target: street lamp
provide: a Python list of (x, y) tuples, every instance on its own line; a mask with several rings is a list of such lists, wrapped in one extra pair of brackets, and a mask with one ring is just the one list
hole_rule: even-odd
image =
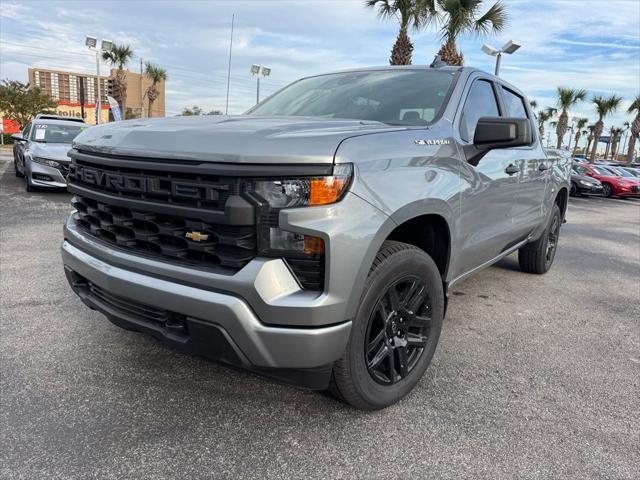
[(495, 73), (496, 77), (499, 73), (502, 54), (512, 54), (522, 46), (512, 40), (509, 40), (501, 49), (497, 49), (485, 43), (482, 47), (482, 51), (487, 54), (496, 57)]
[(109, 40), (103, 39), (101, 42), (101, 47), (98, 51), (97, 44), (97, 38), (92, 36), (86, 36), (85, 45), (91, 50), (95, 50), (96, 56), (97, 89), (97, 93), (95, 105), (96, 111), (96, 124), (100, 124), (101, 95), (100, 66), (100, 56), (101, 52), (110, 51), (113, 46), (113, 42)]
[(260, 65), (252, 64), (250, 71), (252, 76), (256, 76), (257, 82), (256, 101), (256, 105), (260, 100), (260, 72), (265, 78), (269, 76), (271, 72), (271, 68), (267, 67), (261, 67)]

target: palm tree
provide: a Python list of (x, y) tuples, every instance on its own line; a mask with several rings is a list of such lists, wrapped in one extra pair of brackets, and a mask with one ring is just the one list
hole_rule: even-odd
[(102, 58), (113, 66), (117, 68), (115, 79), (115, 85), (117, 92), (117, 98), (120, 104), (123, 117), (125, 116), (125, 108), (127, 93), (127, 73), (125, 69), (126, 66), (133, 56), (133, 50), (127, 44), (114, 44), (111, 49), (102, 53)]
[(627, 153), (627, 163), (631, 162), (634, 156), (635, 150), (635, 144), (638, 139), (640, 135), (640, 95), (638, 95), (627, 110), (627, 113), (632, 114), (635, 112), (635, 117), (630, 127), (630, 135), (628, 148)]
[(145, 95), (148, 99), (148, 117), (152, 117), (153, 108), (152, 108), (153, 104), (158, 97), (160, 93), (157, 88), (158, 84), (167, 80), (167, 74), (165, 69), (151, 63), (147, 62), (145, 66), (145, 76), (151, 81), (151, 85), (146, 90)]
[(547, 109), (539, 111), (537, 115), (539, 134), (541, 141), (544, 136), (544, 123), (550, 120), (556, 113), (556, 109), (549, 107)]
[(412, 62), (413, 45), (408, 34), (408, 29), (411, 25), (417, 30), (430, 21), (431, 17), (425, 8), (424, 0), (366, 0), (365, 5), (371, 8), (377, 8), (379, 16), (384, 19), (394, 17), (400, 22), (400, 30), (391, 52), (390, 65), (410, 65)]
[[(610, 141), (607, 147), (607, 151), (610, 145), (611, 160), (615, 160), (618, 146), (621, 135), (624, 130), (619, 127), (613, 127), (613, 125), (610, 129)], [(605, 153), (605, 159), (608, 157)]]
[(593, 141), (595, 128), (595, 124), (587, 126), (587, 130), (588, 134), (587, 139), (587, 144), (585, 150), (585, 158), (588, 153), (592, 142)]
[(437, 17), (442, 23), (441, 31), (443, 43), (438, 53), (443, 61), (449, 65), (462, 66), (464, 62), (463, 54), (458, 52), (456, 41), (459, 36), (469, 33), (480, 35), (489, 35), (501, 32), (506, 25), (507, 17), (504, 5), (499, 1), (493, 4), (483, 15), (480, 11), (484, 0), (424, 0), (423, 10), (428, 15)]
[(621, 97), (614, 95), (609, 97), (597, 96), (592, 97), (592, 102), (595, 106), (598, 114), (598, 120), (595, 125), (594, 132), (594, 141), (590, 157), (591, 164), (595, 161), (597, 148), (600, 137), (604, 129), (604, 118), (614, 112), (618, 107), (622, 101)]
[(538, 102), (534, 99), (535, 100), (530, 100), (529, 102), (531, 109), (535, 111), (538, 107)]
[(568, 126), (568, 110), (587, 96), (586, 90), (580, 89), (573, 89), (562, 87), (558, 87), (557, 94), (558, 92), (558, 105), (561, 110), (556, 129), (557, 139), (557, 148), (560, 149), (563, 142), (563, 138), (566, 133)]
[(586, 118), (578, 118), (574, 127), (576, 131), (575, 137), (574, 152), (577, 150), (578, 143), (581, 136), (584, 132), (583, 130), (586, 126), (589, 120)]

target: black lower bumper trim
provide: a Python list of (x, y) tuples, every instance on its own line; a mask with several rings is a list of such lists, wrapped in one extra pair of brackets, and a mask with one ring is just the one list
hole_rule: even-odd
[(199, 319), (164, 310), (111, 294), (65, 266), (65, 274), (73, 290), (88, 307), (104, 314), (111, 323), (124, 329), (147, 333), (158, 339), (165, 344), (181, 352), (201, 356), (211, 360), (243, 368), (276, 381), (314, 390), (323, 390), (328, 387), (332, 369), (332, 364), (306, 369), (265, 368), (252, 365), (224, 328), (218, 325)]

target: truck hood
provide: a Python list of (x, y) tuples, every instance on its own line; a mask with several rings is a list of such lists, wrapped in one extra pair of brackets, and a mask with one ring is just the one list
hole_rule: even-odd
[(195, 160), (206, 162), (254, 163), (269, 164), (306, 163), (312, 164), (332, 163), (337, 147), (344, 139), (363, 134), (406, 129), (372, 121), (322, 119), (303, 117), (269, 117), (248, 115), (244, 116), (187, 116), (114, 122), (86, 129), (74, 141), (74, 147), (81, 150), (113, 155), (139, 156), (150, 158)]

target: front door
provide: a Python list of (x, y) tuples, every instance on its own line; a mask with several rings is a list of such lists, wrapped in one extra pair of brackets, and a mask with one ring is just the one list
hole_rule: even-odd
[[(461, 185), (461, 206), (459, 230), (460, 234), (459, 254), (453, 265), (453, 278), (458, 277), (495, 258), (512, 244), (514, 236), (512, 226), (514, 208), (518, 185), (518, 175), (511, 172), (514, 161), (513, 152), (509, 150), (493, 150), (486, 154), (476, 167), (467, 163), (461, 153), (462, 164)], [(493, 82), (478, 77), (470, 86), (458, 123), (461, 145), (472, 144), (478, 119), (482, 117), (496, 117), (501, 115)]]

